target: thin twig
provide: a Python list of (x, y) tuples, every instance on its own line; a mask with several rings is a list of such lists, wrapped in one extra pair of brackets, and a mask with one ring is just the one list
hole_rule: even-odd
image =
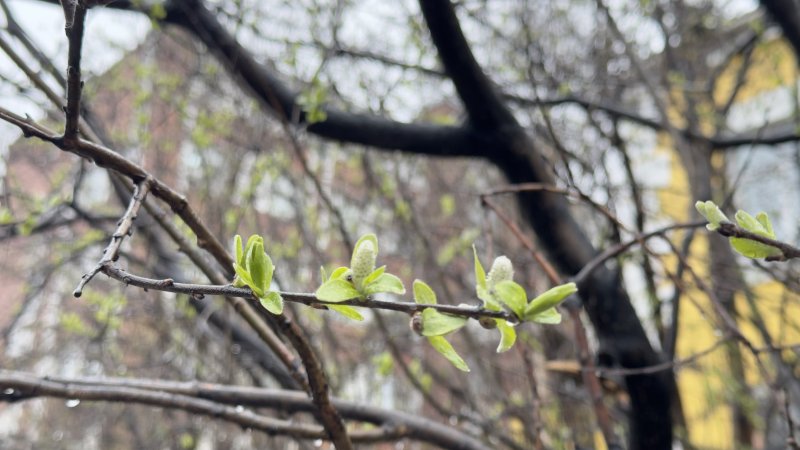
[[(513, 323), (520, 321), (513, 314), (505, 311), (493, 311), (487, 310), (480, 306), (436, 304), (420, 304), (413, 302), (403, 302), (382, 300), (373, 298), (348, 300), (336, 303), (322, 301), (312, 294), (285, 292), (280, 292), (285, 301), (300, 303), (310, 306), (325, 306), (330, 304), (355, 306), (368, 308), (398, 311), (411, 315), (424, 309), (431, 308), (443, 313), (475, 319), (483, 317), (503, 319)], [(110, 277), (127, 284), (150, 290), (154, 290), (193, 295), (212, 295), (242, 298), (257, 301), (257, 298), (249, 288), (238, 288), (231, 285), (209, 285), (178, 283), (170, 279), (154, 279), (137, 276), (111, 264), (105, 264), (101, 271)]]
[(789, 244), (757, 234), (742, 228), (735, 224), (730, 222), (721, 222), (716, 231), (720, 234), (727, 237), (740, 238), (746, 239), (758, 242), (780, 250), (782, 253), (781, 255), (765, 257), (766, 261), (784, 261), (796, 258), (800, 258), (800, 249)]
[(584, 202), (607, 218), (617, 226), (624, 230), (630, 231), (609, 209), (593, 200), (586, 194), (574, 188), (562, 188), (546, 183), (528, 182), (530, 183), (520, 183), (498, 188), (484, 193), (480, 195), (482, 200), (487, 197), (513, 193), (528, 192), (547, 192), (561, 194)]
[(793, 450), (800, 450), (800, 445), (795, 437), (794, 429), (795, 427), (791, 414), (789, 395), (789, 391), (786, 389), (784, 389), (783, 401), (784, 413), (785, 413), (788, 431), (788, 436), (786, 441), (787, 447)]
[(635, 236), (630, 240), (608, 248), (599, 254), (583, 267), (579, 273), (572, 277), (572, 281), (579, 285), (589, 277), (591, 273), (607, 261), (623, 253), (636, 244), (640, 244), (651, 238), (662, 235), (667, 232), (678, 229), (698, 228), (707, 222), (692, 222), (688, 223), (673, 224), (642, 234)]
[[(37, 123), (30, 118), (20, 116), (0, 106), (0, 118), (20, 128), (25, 137), (35, 137), (55, 145), (60, 149), (91, 160), (98, 166), (118, 172), (129, 178), (136, 184), (151, 175), (143, 168), (105, 146), (79, 138), (72, 142), (65, 142), (60, 135)], [(209, 252), (220, 265), (227, 276), (233, 277), (233, 261), (230, 255), (193, 210), (184, 196), (175, 191), (157, 178), (153, 178), (151, 188), (152, 194), (166, 203), (173, 210), (196, 235), (198, 246)]]
[(100, 260), (92, 270), (83, 275), (78, 285), (72, 294), (76, 297), (80, 297), (84, 286), (98, 273), (102, 270), (104, 266), (117, 260), (120, 248), (126, 236), (131, 236), (133, 223), (150, 189), (152, 178), (149, 177), (134, 186), (133, 194), (127, 209), (119, 221), (117, 229), (113, 233), (108, 246), (104, 249), (103, 254)]
[(579, 360), (581, 365), (583, 381), (590, 395), (596, 419), (605, 440), (606, 444), (609, 449), (621, 449), (620, 443), (614, 431), (610, 413), (603, 400), (602, 390), (596, 370), (594, 362), (591, 355), (585, 328), (580, 317), (580, 308), (576, 307), (567, 308), (574, 326), (574, 333), (579, 355)]
[(532, 255), (536, 261), (545, 272), (551, 282), (556, 284), (560, 282), (560, 277), (555, 269), (544, 257), (539, 251), (537, 251), (530, 240), (509, 217), (486, 196), (481, 196), (481, 203), (491, 209), (511, 231), (515, 236)]

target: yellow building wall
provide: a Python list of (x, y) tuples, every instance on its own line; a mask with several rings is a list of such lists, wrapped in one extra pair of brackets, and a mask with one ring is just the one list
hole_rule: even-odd
[[(682, 366), (676, 373), (690, 440), (697, 447), (703, 449), (735, 449), (731, 402), (738, 396), (740, 402), (750, 405), (754, 403), (737, 393), (737, 381), (731, 378), (725, 344), (694, 360), (694, 356), (713, 348), (721, 338), (721, 331), (715, 329), (713, 324), (717, 322), (711, 301), (696, 285), (694, 277), (686, 272), (683, 279), (686, 289), (681, 299), (676, 356), (677, 360), (692, 359), (691, 363)], [(769, 282), (752, 287), (752, 305), (742, 294), (737, 297), (738, 325), (746, 338), (757, 348), (766, 345), (752, 319), (759, 314), (774, 343), (784, 345), (800, 342), (800, 302), (800, 296), (790, 293), (778, 282)], [(746, 82), (736, 95), (736, 102), (746, 102), (763, 93), (781, 86), (792, 86), (798, 80), (794, 56), (790, 47), (783, 40), (773, 40), (759, 46), (754, 53)], [(699, 216), (690, 213), (695, 200), (708, 200), (691, 198), (687, 177), (679, 158), (666, 137), (660, 137), (657, 152), (669, 155), (671, 178), (669, 186), (658, 192), (660, 211), (667, 219), (677, 222), (696, 220)], [(707, 233), (698, 232), (692, 243), (689, 262), (697, 277), (709, 284)], [(742, 63), (740, 59), (732, 61), (731, 66), (720, 77), (714, 96), (718, 103), (724, 103), (732, 91), (738, 69)], [(752, 353), (739, 344), (744, 361), (748, 387), (766, 383)], [(760, 354), (760, 359), (769, 376), (775, 374), (767, 352)], [(678, 264), (678, 259), (673, 256), (664, 259), (666, 269), (674, 273)], [(671, 236), (672, 241), (678, 248), (685, 234), (677, 233)], [(752, 415), (757, 428), (763, 427), (759, 417)], [(783, 357), (795, 357), (788, 350)]]

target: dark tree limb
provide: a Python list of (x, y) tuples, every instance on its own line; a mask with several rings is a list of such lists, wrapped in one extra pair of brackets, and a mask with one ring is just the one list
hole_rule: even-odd
[(769, 13), (772, 18), (781, 28), (785, 37), (791, 44), (794, 49), (796, 56), (800, 55), (800, 3), (796, 0), (761, 0), (761, 4)]
[[(453, 77), (459, 94), (475, 91), (474, 95), (463, 100), (470, 116), (477, 126), (492, 125), (493, 146), (483, 155), (500, 168), (511, 183), (533, 183), (555, 184), (553, 173), (544, 159), (537, 151), (532, 141), (507, 108), (495, 101), (499, 96), (475, 62), (458, 22), (454, 9), (448, 0), (424, 0), (420, 4), (446, 71)], [(596, 330), (603, 354), (603, 362), (617, 363), (626, 368), (635, 368), (658, 364), (662, 359), (653, 349), (635, 312), (616, 272), (600, 266), (589, 275), (580, 287), (584, 306)], [(559, 194), (534, 191), (518, 193), (518, 198), (523, 214), (535, 230), (540, 240), (560, 270), (574, 275), (594, 259), (597, 252), (571, 212), (565, 199)], [(671, 374), (627, 375), (626, 383), (631, 400), (630, 423), (630, 446), (634, 449), (669, 449), (672, 445), (671, 401), (670, 396)], [(486, 102), (485, 110), (480, 110), (480, 101)]]
[(252, 54), (242, 47), (201, 0), (188, 0), (173, 3), (164, 21), (181, 26), (204, 43), (230, 73), (265, 107), (279, 116), (295, 120), (302, 125), (306, 125), (309, 132), (324, 138), (374, 147), (379, 149), (398, 150), (433, 156), (479, 156), (487, 142), (486, 137), (469, 128), (437, 125), (398, 122), (373, 115), (346, 112), (329, 106), (322, 107), (327, 116), (326, 120), (307, 125), (305, 114), (297, 103), (298, 94), (287, 86), (265, 66), (256, 61)]

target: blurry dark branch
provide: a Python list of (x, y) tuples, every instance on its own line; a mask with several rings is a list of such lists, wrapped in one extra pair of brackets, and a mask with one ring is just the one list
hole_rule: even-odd
[(797, 440), (795, 436), (795, 426), (794, 422), (792, 418), (790, 405), (789, 390), (784, 388), (782, 393), (783, 401), (783, 408), (786, 419), (788, 431), (788, 435), (786, 443), (788, 448), (792, 450), (800, 450), (800, 444)]
[(649, 232), (638, 235), (629, 240), (608, 248), (598, 255), (591, 261), (577, 274), (570, 279), (580, 286), (591, 276), (592, 272), (596, 270), (604, 264), (610, 259), (614, 258), (624, 253), (631, 247), (637, 244), (640, 244), (651, 238), (661, 236), (670, 231), (678, 229), (688, 229), (702, 227), (707, 222), (693, 222), (691, 223), (675, 224), (666, 226)]
[(449, 0), (426, 0), (419, 3), (434, 44), (448, 76), (452, 81), (469, 115), (471, 124), (480, 129), (493, 128), (515, 121), (492, 82), (486, 75), (475, 59), (458, 22), (453, 6)]
[(628, 227), (623, 224), (607, 207), (596, 202), (589, 196), (585, 193), (574, 188), (560, 188), (560, 187), (543, 183), (520, 183), (494, 189), (480, 194), (481, 199), (491, 196), (529, 191), (540, 191), (561, 194), (576, 199), (585, 203), (607, 218), (616, 226), (624, 230), (629, 231)]
[[(330, 48), (330, 52), (335, 56), (345, 56), (353, 58), (364, 59), (375, 61), (391, 67), (397, 67), (408, 70), (412, 70), (427, 75), (434, 76), (439, 78), (447, 76), (440, 70), (414, 64), (410, 64), (373, 51), (339, 46)], [(319, 42), (315, 47), (322, 47), (325, 45)]]
[(727, 334), (718, 339), (715, 343), (704, 349), (684, 358), (670, 360), (656, 365), (633, 369), (611, 368), (596, 368), (598, 375), (605, 376), (633, 375), (640, 374), (649, 374), (664, 371), (675, 371), (683, 367), (692, 365), (696, 363), (704, 357), (712, 353), (724, 345), (729, 343), (732, 336)]
[[(57, 94), (44, 80), (38, 71), (32, 68), (24, 58), (0, 35), (0, 47), (9, 57), (14, 63), (27, 77), (34, 86), (38, 89), (61, 111), (66, 111), (66, 103), (62, 95)], [(78, 125), (80, 133), (84, 135), (88, 139), (97, 142), (99, 142), (92, 130), (83, 119), (80, 115)], [(35, 55), (41, 55), (31, 42), (23, 41), (29, 52)], [(37, 60), (48, 72), (54, 68), (50, 62), (46, 60), (39, 60), (37, 56)]]
[(751, 145), (767, 146), (800, 141), (800, 135), (798, 134), (796, 124), (783, 122), (770, 125), (766, 125), (755, 130), (737, 133), (720, 133), (713, 137), (707, 139), (707, 142), (716, 149), (724, 150), (742, 146)]
[(317, 174), (313, 172), (309, 164), (306, 154), (306, 150), (301, 144), (297, 137), (295, 132), (291, 129), (288, 117), (279, 114), (284, 131), (290, 142), (291, 146), (295, 154), (298, 159), (305, 174), (311, 181), (318, 195), (326, 209), (332, 214), (343, 243), (350, 254), (352, 252), (354, 243), (346, 228), (346, 223), (340, 209), (335, 206), (330, 196), (324, 188)]
[(62, 203), (40, 214), (35, 223), (30, 229), (26, 229), (26, 221), (11, 221), (0, 225), (0, 241), (22, 235), (32, 235), (49, 231), (63, 227), (67, 227), (80, 222), (84, 222), (95, 226), (108, 224), (112, 225), (119, 219), (115, 216), (105, 215), (96, 215), (81, 209), (73, 205), (66, 203)]
[(772, 18), (781, 28), (784, 36), (791, 44), (794, 50), (797, 61), (800, 61), (800, 5), (797, 0), (761, 0), (761, 4), (769, 13)]
[(796, 258), (800, 258), (800, 249), (784, 242), (766, 237), (749, 231), (742, 228), (737, 225), (730, 222), (722, 222), (716, 231), (720, 234), (727, 237), (740, 238), (746, 239), (758, 242), (774, 248), (781, 251), (781, 255), (773, 256), (769, 256), (765, 258), (768, 261), (784, 261)]
[(218, 18), (200, 0), (188, 0), (172, 4), (165, 21), (184, 27), (204, 43), (223, 65), (264, 107), (286, 117), (297, 118), (300, 124), (305, 124), (309, 132), (325, 138), (370, 146), (381, 149), (398, 150), (435, 156), (479, 156), (485, 147), (485, 137), (470, 128), (398, 122), (373, 115), (352, 113), (326, 106), (322, 108), (327, 116), (325, 121), (306, 124), (306, 116), (297, 102), (298, 94), (287, 86), (265, 66), (257, 62), (251, 53), (244, 49), (228, 31), (219, 22)]
[[(11, 402), (38, 396), (49, 395), (37, 390), (40, 385), (53, 386), (62, 389), (91, 388), (130, 389), (136, 392), (153, 392), (176, 395), (192, 399), (208, 401), (218, 406), (224, 405), (274, 409), (293, 413), (314, 411), (315, 406), (305, 394), (295, 391), (224, 385), (194, 381), (181, 382), (147, 379), (119, 378), (74, 378), (40, 377), (25, 372), (0, 371), (0, 400)], [(405, 438), (426, 442), (448, 449), (464, 449), (487, 450), (486, 446), (461, 430), (436, 423), (420, 416), (393, 410), (387, 410), (341, 399), (332, 399), (333, 403), (346, 419), (380, 425), (389, 430), (396, 428), (395, 440)], [(363, 432), (352, 431), (353, 440), (360, 441), (362, 436), (369, 436)], [(5, 393), (4, 389), (13, 389), (13, 393)], [(68, 394), (62, 398), (74, 398)], [(319, 427), (313, 428), (323, 433)]]
[(567, 307), (572, 323), (581, 371), (583, 381), (589, 393), (596, 420), (603, 436), (607, 447), (612, 450), (621, 450), (622, 446), (616, 435), (609, 411), (603, 400), (603, 393), (594, 360), (591, 353), (585, 328), (581, 319), (580, 308), (574, 305)]
[(555, 284), (559, 283), (561, 278), (556, 270), (547, 260), (535, 247), (533, 243), (519, 228), (516, 223), (488, 198), (488, 196), (481, 196), (481, 204), (486, 207), (492, 210), (510, 230), (521, 244), (529, 251), (536, 262), (544, 271), (550, 281)]
[[(68, 381), (55, 381), (20, 372), (0, 371), (0, 385), (4, 389), (0, 399), (9, 402), (39, 397), (52, 397), (74, 400), (136, 403), (181, 410), (231, 422), (246, 428), (250, 428), (272, 434), (288, 435), (298, 439), (326, 439), (327, 435), (324, 429), (318, 426), (282, 420), (261, 415), (244, 409), (240, 406), (227, 405), (215, 401), (182, 394), (135, 387), (86, 384), (75, 384)], [(407, 436), (405, 428), (389, 426), (384, 429), (357, 431), (352, 432), (353, 439), (360, 443), (392, 442)]]
[(6, 0), (0, 0), (0, 7), (4, 14), (6, 23), (5, 30), (11, 35), (21, 42), (25, 48), (43, 68), (46, 72), (53, 76), (59, 86), (66, 86), (66, 81), (61, 72), (55, 68), (48, 57), (42, 53), (16, 20), (9, 7)]
[(539, 391), (536, 369), (531, 355), (532, 351), (528, 345), (518, 345), (517, 350), (524, 364), (526, 377), (530, 385), (531, 397), (531, 406), (530, 417), (531, 426), (526, 428), (526, 432), (531, 436), (535, 450), (543, 450), (544, 448), (541, 437), (544, 429), (544, 425), (542, 411), (542, 403)]
[[(712, 77), (708, 93), (715, 92), (715, 88), (720, 76), (724, 70), (731, 66), (730, 60), (735, 56), (740, 56), (740, 65), (736, 72), (735, 81), (726, 101), (720, 106), (717, 116), (721, 122), (727, 118), (731, 108), (734, 105), (739, 93), (746, 84), (747, 80), (747, 75), (751, 67), (753, 55), (760, 35), (752, 31), (746, 38), (745, 42), (728, 58), (725, 64), (720, 65), (720, 73), (716, 74)], [(718, 129), (723, 123), (716, 124)]]
[(331, 401), (327, 378), (322, 366), (311, 345), (298, 325), (284, 314), (272, 317), (284, 335), (288, 338), (300, 357), (306, 370), (309, 388), (315, 408), (314, 414), (323, 425), (329, 437), (337, 450), (353, 450), (352, 442), (341, 416)]
[(663, 343), (663, 347), (668, 360), (674, 360), (676, 355), (681, 305), (681, 301), (684, 290), (680, 281), (683, 277), (686, 268), (685, 266), (690, 247), (695, 235), (695, 230), (693, 229), (688, 231), (681, 244), (679, 251), (682, 256), (679, 260), (678, 266), (674, 275), (671, 275), (675, 290), (670, 300), (672, 306), (670, 315), (669, 326), (666, 328)]

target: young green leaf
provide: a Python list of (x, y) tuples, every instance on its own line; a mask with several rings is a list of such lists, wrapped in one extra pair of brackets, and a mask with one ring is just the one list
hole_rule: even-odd
[(467, 318), (443, 314), (431, 308), (425, 308), (422, 313), (422, 334), (429, 337), (445, 335), (457, 330), (466, 325)]
[(571, 282), (554, 287), (543, 293), (532, 300), (525, 309), (524, 314), (525, 317), (533, 317), (540, 313), (557, 305), (578, 290), (576, 284)]
[(385, 265), (376, 269), (371, 273), (364, 279), (363, 283), (365, 286), (368, 285), (374, 281), (379, 277), (385, 272), (386, 267)]
[(242, 240), (241, 235), (237, 234), (234, 239), (234, 246), (236, 258), (235, 259), (235, 263), (242, 265), (244, 264), (244, 257), (242, 244)]
[(739, 226), (744, 229), (751, 232), (761, 235), (769, 237), (767, 232), (763, 225), (752, 216), (748, 213), (742, 210), (738, 210), (735, 215), (735, 219)]
[(428, 338), (429, 342), (433, 348), (447, 359), (458, 369), (465, 372), (471, 371), (465, 362), (458, 354), (449, 342), (443, 336), (433, 336)]
[(479, 260), (476, 248), (473, 244), (474, 264), (476, 283), (476, 290), (480, 299), (480, 297), (482, 292), (488, 291), (486, 283), (486, 276), (485, 271)]
[(523, 287), (516, 283), (508, 279), (498, 283), (494, 287), (495, 292), (498, 299), (511, 309), (518, 318), (522, 318), (526, 309), (527, 301), (527, 296)]
[(401, 295), (405, 293), (405, 288), (402, 283), (402, 282), (397, 276), (387, 273), (383, 273), (369, 284), (364, 286), (363, 291), (364, 295), (370, 295), (378, 293), (393, 293)]
[(415, 302), (418, 304), (436, 304), (437, 300), (435, 292), (424, 282), (418, 279), (416, 279), (413, 284), (413, 290)]
[(713, 231), (717, 230), (721, 222), (729, 222), (728, 218), (725, 215), (714, 202), (709, 200), (705, 202), (700, 201), (696, 202), (695, 206), (699, 213), (704, 216), (709, 223), (706, 226), (708, 230)]
[(356, 308), (346, 305), (326, 305), (329, 309), (336, 312), (349, 319), (359, 321), (363, 321), (364, 317), (360, 314)]
[[(347, 267), (339, 267), (333, 271), (330, 277), (330, 280), (346, 278), (347, 275), (350, 269)], [(323, 281), (325, 281), (325, 278), (323, 278)]]
[(263, 242), (257, 242), (251, 249), (250, 253), (247, 256), (247, 268), (251, 278), (255, 285), (255, 288), (259, 289), (263, 292), (269, 291), (269, 286), (267, 283), (267, 274), (269, 269), (266, 255), (264, 251)]
[(765, 212), (759, 212), (756, 216), (756, 220), (761, 224), (767, 233), (767, 236), (773, 239), (777, 239), (775, 234), (770, 220), (768, 216)]
[(525, 320), (532, 321), (537, 323), (553, 325), (561, 323), (562, 317), (560, 313), (554, 307), (534, 315), (525, 317)]
[(261, 242), (263, 246), (263, 238), (258, 235), (254, 234), (249, 237), (244, 249), (244, 258), (243, 263), (246, 263), (246, 259), (252, 248), (256, 243)]
[(235, 263), (234, 268), (236, 272), (238, 281), (242, 284), (236, 287), (241, 287), (248, 286), (254, 292), (256, 296), (263, 296), (264, 292), (259, 288), (257, 287), (255, 283), (252, 279), (249, 272), (244, 268)]
[[(755, 241), (743, 238), (737, 238), (732, 237), (729, 241), (735, 250), (744, 256), (755, 259), (781, 255), (782, 253), (780, 249)], [(735, 216), (736, 221), (741, 228), (756, 234), (772, 239), (776, 239), (771, 223), (766, 213), (760, 212), (755, 219), (745, 211), (739, 210)]]
[(782, 251), (779, 249), (759, 242), (748, 239), (731, 237), (729, 239), (732, 247), (739, 253), (746, 257), (753, 259), (767, 258), (773, 256), (778, 256), (782, 255)]
[(279, 315), (283, 312), (283, 300), (280, 294), (274, 291), (270, 291), (263, 297), (259, 297), (260, 302), (263, 307), (272, 314)]
[(506, 322), (505, 320), (501, 319), (495, 319), (497, 327), (501, 334), (501, 340), (497, 348), (497, 353), (501, 353), (506, 351), (512, 348), (516, 340), (516, 333), (513, 327)]
[(322, 284), (316, 291), (315, 296), (320, 300), (327, 302), (332, 302), (336, 303), (351, 299), (360, 298), (361, 295), (350, 282), (344, 279), (332, 279)]

